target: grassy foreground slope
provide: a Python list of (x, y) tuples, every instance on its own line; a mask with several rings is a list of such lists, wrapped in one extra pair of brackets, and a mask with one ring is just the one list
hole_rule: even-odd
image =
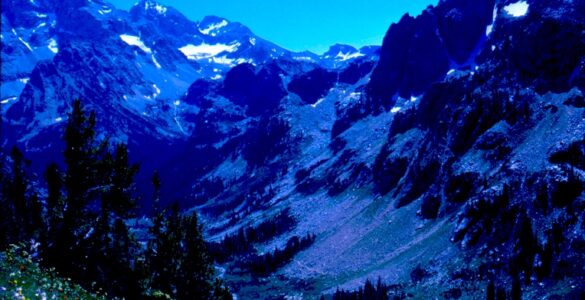
[(59, 277), (59, 274), (52, 269), (48, 270), (40, 267), (33, 257), (28, 249), (22, 246), (13, 245), (5, 252), (0, 254), (0, 299), (107, 299), (105, 295), (98, 295), (90, 293), (74, 283), (69, 279)]

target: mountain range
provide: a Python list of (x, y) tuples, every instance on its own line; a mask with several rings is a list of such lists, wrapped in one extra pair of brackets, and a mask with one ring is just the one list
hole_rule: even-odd
[(149, 0), (140, 0), (128, 12), (98, 0), (14, 0), (2, 2), (1, 145), (5, 151), (16, 144), (33, 160), (40, 175), (46, 163), (59, 161), (64, 145), (61, 138), (73, 101), (78, 98), (97, 115), (98, 136), (127, 145), (134, 160), (140, 163), (138, 192), (143, 196), (142, 222), (148, 223), (151, 204), (150, 176), (156, 169), (161, 175), (165, 199), (178, 200), (185, 211), (197, 211), (205, 222), (206, 238), (217, 243), (243, 229), (258, 226), (285, 211), (294, 219), (294, 226), (274, 238), (253, 245), (258, 254), (284, 247), (291, 237), (315, 234), (316, 240), (268, 278), (253, 278), (239, 271), (237, 261), (218, 264), (231, 291), (241, 299), (310, 298), (334, 294), (338, 288), (353, 290), (376, 278), (391, 285), (390, 295), (400, 298), (484, 298), (489, 283), (505, 289), (521, 278), (525, 298), (582, 297), (585, 290), (585, 210), (585, 1), (575, 0), (442, 0), (415, 16), (407, 15), (389, 27), (381, 46), (355, 47), (337, 44), (323, 54), (291, 52), (254, 34), (247, 26), (213, 15), (194, 23), (176, 10)]

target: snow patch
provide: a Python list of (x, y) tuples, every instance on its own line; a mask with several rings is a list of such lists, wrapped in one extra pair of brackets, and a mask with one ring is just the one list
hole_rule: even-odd
[(486, 29), (486, 36), (488, 36), (492, 33), (493, 29), (493, 24), (491, 24), (487, 26)]
[(238, 65), (243, 63), (247, 63), (254, 64), (252, 59), (243, 59), (245, 58), (232, 59), (225, 56), (220, 56), (222, 57), (212, 57), (209, 61), (214, 63), (219, 64), (230, 66), (233, 66)]
[(232, 65), (235, 61), (235, 59), (231, 59), (226, 57), (227, 56), (224, 56), (220, 57), (214, 57), (211, 59), (209, 60), (217, 64)]
[(175, 106), (179, 106), (181, 103), (181, 101), (180, 100), (176, 100), (174, 103)]
[(455, 71), (455, 69), (450, 69), (447, 73), (447, 75), (450, 75), (454, 73)]
[(359, 52), (353, 53), (344, 53), (340, 51), (335, 57), (335, 59), (339, 60), (344, 61), (360, 57), (361, 57), (365, 55)]
[(49, 42), (48, 46), (47, 46), (49, 50), (56, 54), (59, 50), (58, 45), (55, 39), (50, 39)]
[(125, 43), (131, 46), (136, 46), (140, 48), (142, 50), (147, 53), (152, 53), (151, 49), (146, 46), (141, 40), (140, 38), (141, 37), (124, 34), (120, 35), (120, 37)]
[(98, 10), (98, 14), (99, 13), (102, 15), (108, 14), (112, 12), (112, 10), (108, 8), (106, 9), (102, 9)]
[(498, 11), (497, 6), (494, 6), (492, 17), (492, 23), (486, 27), (486, 36), (489, 36), (493, 31), (493, 27), (497, 18)]
[(29, 82), (29, 78), (20, 78), (17, 80), (24, 84), (27, 84)]
[(156, 98), (159, 94), (160, 96), (161, 91), (160, 88), (158, 88), (156, 84), (153, 84), (152, 86), (155, 90), (154, 97)]
[(23, 45), (24, 45), (32, 52), (33, 50), (31, 46), (19, 36), (18, 35), (14, 28), (13, 27), (12, 32)]
[(46, 14), (36, 13), (35, 13), (38, 18), (47, 18), (47, 15)]
[(391, 109), (391, 113), (395, 114), (395, 113), (399, 112), (402, 108), (403, 107), (394, 107)]
[(162, 67), (158, 62), (155, 57), (156, 56), (152, 55), (152, 60), (153, 64), (157, 67), (155, 68), (161, 69)]
[(525, 1), (518, 1), (520, 2), (513, 3), (508, 5), (503, 8), (508, 14), (514, 17), (521, 17), (526, 15), (528, 11), (529, 7), (529, 4)]
[[(226, 20), (222, 20), (221, 22), (209, 25), (207, 28), (203, 29), (199, 29), (200, 32), (205, 35), (209, 35), (211, 32), (219, 29), (224, 27), (228, 25), (228, 23)], [(215, 34), (212, 34), (212, 36), (215, 36)]]
[(2, 100), (1, 99), (0, 104), (6, 104), (12, 101), (17, 100), (18, 97), (14, 96), (15, 97), (10, 97)]
[(177, 117), (175, 117), (173, 118), (178, 127), (182, 133), (186, 134), (186, 133), (178, 120)]
[(361, 96), (361, 92), (353, 92), (349, 94), (348, 99), (353, 100), (359, 100)]
[(222, 76), (218, 74), (217, 74), (212, 77), (210, 78), (213, 80), (218, 80), (222, 79)]
[(303, 61), (312, 61), (314, 60), (310, 57), (306, 56), (298, 56), (293, 58), (296, 60)]
[(315, 108), (325, 100), (325, 98), (323, 98), (319, 99), (316, 103), (309, 105), (313, 108)]
[(57, 123), (64, 121), (63, 120), (63, 118), (62, 117), (58, 117), (57, 119), (56, 117), (54, 121)]
[(189, 59), (192, 60), (196, 60), (205, 58), (209, 58), (219, 54), (223, 52), (235, 52), (241, 44), (236, 42), (229, 45), (223, 44), (217, 44), (211, 45), (204, 43), (199, 45), (195, 45), (189, 44), (178, 49)]
[(45, 26), (48, 25), (44, 22), (40, 23), (36, 28), (40, 28)]
[(256, 38), (249, 38), (250, 45), (251, 43), (254, 47), (256, 44)]
[(144, 4), (144, 8), (145, 10), (149, 10), (151, 9), (155, 10), (160, 14), (165, 14), (167, 10), (167, 8), (157, 3), (153, 3), (150, 1), (146, 1)]

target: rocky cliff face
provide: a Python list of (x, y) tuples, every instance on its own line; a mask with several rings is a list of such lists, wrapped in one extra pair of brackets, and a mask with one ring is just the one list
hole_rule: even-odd
[(390, 102), (393, 96), (397, 94), (405, 99), (411, 96), (417, 96), (425, 92), (431, 84), (443, 78), (448, 70), (454, 67), (463, 67), (473, 65), (474, 59), (486, 38), (486, 28), (493, 22), (492, 15), (495, 10), (495, 1), (481, 1), (472, 3), (468, 1), (441, 1), (436, 8), (427, 10), (417, 17), (404, 16), (400, 22), (391, 26), (386, 35), (382, 47), (380, 61), (372, 75), (371, 81), (368, 86), (369, 95), (376, 101)]

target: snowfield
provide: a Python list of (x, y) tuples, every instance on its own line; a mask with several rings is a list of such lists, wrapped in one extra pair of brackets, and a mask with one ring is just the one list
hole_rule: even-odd
[(229, 52), (231, 53), (237, 51), (241, 43), (236, 42), (229, 45), (223, 44), (215, 44), (211, 45), (209, 44), (203, 43), (199, 45), (195, 45), (189, 44), (178, 49), (189, 59), (192, 60), (196, 60), (213, 57), (223, 52)]
[(136, 46), (138, 47), (146, 53), (152, 53), (152, 50), (148, 47), (141, 41), (140, 37), (125, 34), (123, 34), (119, 36), (124, 42), (131, 46)]
[(529, 4), (525, 1), (518, 1), (520, 2), (513, 3), (508, 5), (503, 8), (508, 14), (514, 17), (522, 17), (526, 15), (528, 11), (529, 7)]

